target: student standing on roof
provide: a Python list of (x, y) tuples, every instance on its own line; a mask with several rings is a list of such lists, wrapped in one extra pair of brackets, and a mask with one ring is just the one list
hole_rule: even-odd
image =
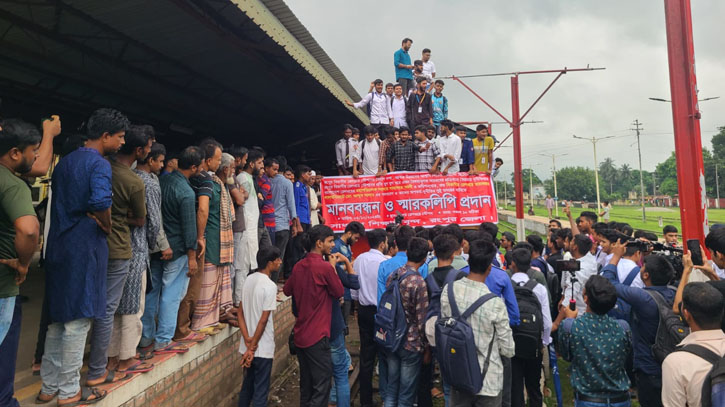
[(369, 93), (356, 103), (346, 100), (345, 103), (349, 106), (359, 109), (365, 106), (367, 106), (371, 124), (379, 131), (383, 125), (393, 125), (393, 116), (390, 103), (388, 97), (383, 91), (383, 82), (381, 79), (377, 79), (373, 82), (375, 89), (374, 91)]
[(413, 41), (409, 38), (403, 38), (401, 48), (394, 53), (394, 62), (396, 81), (402, 85), (404, 95), (408, 94), (409, 89), (414, 89), (415, 87), (413, 80), (413, 75), (412, 70), (414, 67), (408, 52), (412, 45)]

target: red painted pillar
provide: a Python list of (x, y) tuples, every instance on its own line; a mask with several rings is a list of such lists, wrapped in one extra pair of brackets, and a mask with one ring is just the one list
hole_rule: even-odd
[(524, 203), (523, 194), (522, 171), (521, 141), (520, 136), (520, 120), (519, 97), (519, 91), (518, 76), (514, 74), (511, 78), (512, 108), (512, 118), (514, 158), (514, 180), (516, 207), (516, 220), (517, 240), (522, 242), (525, 238), (524, 219)]
[(683, 239), (698, 239), (704, 244), (704, 237), (709, 231), (706, 206), (706, 194), (699, 118), (700, 114), (697, 99), (697, 91), (690, 0), (665, 0), (666, 27), (674, 135), (680, 210)]

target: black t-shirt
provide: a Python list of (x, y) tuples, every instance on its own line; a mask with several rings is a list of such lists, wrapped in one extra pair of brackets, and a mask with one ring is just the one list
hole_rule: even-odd
[[(465, 277), (467, 275), (451, 266), (445, 266), (443, 267), (436, 267), (431, 274), (438, 286), (442, 289), (445, 283), (446, 278), (449, 272), (457, 272), (458, 274), (454, 280), (459, 280)], [(429, 285), (428, 290), (429, 298), (433, 294)]]

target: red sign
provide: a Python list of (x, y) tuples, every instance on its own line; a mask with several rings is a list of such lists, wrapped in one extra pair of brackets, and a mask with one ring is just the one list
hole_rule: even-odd
[(389, 174), (382, 177), (368, 176), (361, 176), (357, 179), (347, 176), (323, 178), (321, 186), (322, 200), (322, 212), (325, 223), (337, 232), (342, 232), (347, 224), (353, 221), (360, 221), (367, 229), (382, 228), (394, 221), (399, 212), (405, 217), (403, 223), (410, 226), (422, 226), (429, 227), (454, 223), (464, 226), (478, 225), (483, 222), (498, 222), (498, 217), (493, 186), (489, 175), (470, 176), (466, 173), (445, 176), (406, 172)]

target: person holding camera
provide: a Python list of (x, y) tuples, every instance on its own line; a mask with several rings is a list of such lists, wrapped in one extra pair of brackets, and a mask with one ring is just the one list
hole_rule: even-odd
[(660, 363), (655, 359), (652, 350), (657, 334), (660, 319), (658, 306), (654, 296), (660, 296), (666, 304), (673, 304), (675, 296), (675, 290), (668, 286), (675, 273), (674, 268), (665, 257), (657, 255), (649, 255), (644, 258), (644, 264), (640, 270), (640, 276), (644, 284), (643, 288), (631, 287), (620, 283), (617, 271), (617, 265), (628, 249), (622, 242), (616, 242), (612, 249), (613, 257), (609, 264), (603, 269), (601, 274), (613, 284), (617, 292), (617, 296), (631, 305), (634, 356), (633, 363), (638, 385), (638, 399), (642, 407), (662, 406), (661, 394), (662, 388), (662, 372)]
[(571, 257), (579, 262), (579, 270), (575, 271), (562, 273), (562, 288), (564, 296), (562, 303), (562, 307), (568, 307), (573, 299), (576, 303), (576, 309), (580, 316), (587, 312), (585, 303), (583, 299), (583, 288), (589, 277), (597, 274), (598, 269), (595, 257), (591, 252), (592, 242), (588, 236), (583, 234), (577, 234), (570, 244)]
[(615, 287), (604, 277), (596, 275), (590, 277), (585, 284), (583, 296), (587, 312), (579, 318), (576, 310), (564, 306), (562, 311), (566, 318), (558, 329), (558, 350), (562, 357), (571, 363), (571, 382), (575, 397), (575, 406), (580, 407), (626, 407), (630, 406), (629, 381), (626, 370), (626, 362), (632, 346), (631, 332), (628, 324), (624, 321), (611, 318), (606, 314), (616, 305), (617, 295)]

